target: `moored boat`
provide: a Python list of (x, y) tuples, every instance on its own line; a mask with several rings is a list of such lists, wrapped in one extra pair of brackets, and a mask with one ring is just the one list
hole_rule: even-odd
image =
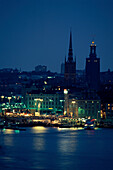
[(85, 124), (84, 127), (85, 130), (94, 130), (95, 128), (95, 119), (88, 119)]

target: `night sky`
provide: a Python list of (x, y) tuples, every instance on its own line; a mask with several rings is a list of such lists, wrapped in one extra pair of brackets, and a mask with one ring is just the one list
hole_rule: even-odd
[(15, 68), (28, 71), (34, 70), (35, 66), (40, 64), (43, 65), (47, 65), (48, 70), (55, 72), (60, 72), (60, 65), (64, 60), (68, 53), (69, 42), (70, 28), (72, 29), (73, 52), (76, 57), (77, 65), (77, 69), (85, 69), (85, 58), (88, 57), (90, 48), (91, 40), (92, 42), (93, 38), (97, 46), (97, 56), (100, 57), (101, 63), (101, 71), (105, 71), (109, 69), (113, 70), (113, 0), (0, 0), (0, 69), (5, 68)]

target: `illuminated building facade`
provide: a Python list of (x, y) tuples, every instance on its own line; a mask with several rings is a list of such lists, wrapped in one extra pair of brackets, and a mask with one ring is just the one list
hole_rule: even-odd
[(105, 108), (105, 118), (111, 120), (113, 120), (113, 103), (106, 103)]
[(70, 39), (69, 48), (68, 59), (66, 62), (66, 56), (65, 59), (65, 69), (64, 76), (65, 82), (67, 86), (68, 87), (69, 87), (73, 85), (75, 85), (76, 81), (76, 61), (73, 60), (73, 56), (72, 41), (72, 34), (70, 31)]
[(56, 114), (58, 113), (63, 114), (64, 100), (64, 94), (60, 93), (55, 93), (49, 92), (51, 93), (30, 93), (26, 94), (26, 103), (27, 109), (31, 110), (31, 112), (39, 111), (40, 109), (40, 113), (42, 114), (46, 113), (44, 114), (50, 114), (54, 113)]
[(113, 101), (112, 103), (108, 102), (110, 103), (101, 103), (101, 118), (104, 119), (110, 120), (113, 121)]
[(100, 84), (100, 58), (97, 58), (96, 53), (96, 46), (94, 42), (92, 42), (92, 44), (90, 46), (90, 53), (89, 58), (86, 58), (86, 79), (88, 86), (88, 88), (96, 90), (99, 90)]
[(90, 100), (86, 99), (87, 100), (83, 99), (69, 99), (69, 109), (70, 115), (72, 115), (76, 118), (87, 118), (91, 117), (89, 118), (99, 119), (100, 117), (100, 107), (101, 105), (100, 100), (92, 100), (94, 99)]
[(69, 95), (68, 91), (69, 90), (65, 91), (68, 93), (64, 93), (64, 97), (65, 101), (64, 106), (64, 114), (67, 114), (65, 115), (77, 118), (90, 118), (88, 117), (98, 119), (100, 118), (100, 116), (101, 102), (99, 97), (92, 91), (93, 92), (89, 91), (85, 92), (83, 91), (75, 92), (75, 95), (74, 93), (70, 93)]

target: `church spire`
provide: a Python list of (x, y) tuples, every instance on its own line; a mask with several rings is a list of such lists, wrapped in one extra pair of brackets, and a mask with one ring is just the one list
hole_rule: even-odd
[(66, 62), (66, 54), (65, 56), (65, 64)]
[(72, 32), (70, 30), (70, 38), (69, 49), (72, 49)]
[(70, 30), (70, 37), (69, 48), (68, 57), (68, 61), (71, 62), (73, 61), (73, 55), (72, 42), (72, 32)]

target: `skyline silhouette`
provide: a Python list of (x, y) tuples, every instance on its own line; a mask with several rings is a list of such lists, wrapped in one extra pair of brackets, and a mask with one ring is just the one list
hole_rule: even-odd
[(111, 22), (113, 17), (113, 9), (112, 11), (113, 3), (111, 0), (106, 1), (96, 0), (95, 1), (91, 0), (54, 0), (55, 1), (49, 0), (33, 0), (35, 1), (27, 0), (21, 0), (17, 1), (13, 0), (0, 0), (0, 21), (1, 25), (0, 30), (0, 58), (1, 56), (0, 68), (15, 68), (29, 71), (34, 70), (35, 66), (40, 65), (46, 65), (49, 70), (55, 72), (60, 72), (61, 67), (61, 63), (65, 61), (65, 55), (68, 56), (70, 30), (71, 27), (72, 31), (73, 55), (74, 57), (76, 54), (76, 59), (77, 69), (85, 69), (86, 57), (90, 56), (89, 55), (91, 42), (94, 40), (97, 46), (97, 55), (100, 59), (100, 70), (105, 71), (109, 69), (113, 70), (113, 64), (112, 66), (113, 56), (112, 46), (113, 32), (113, 23)]

